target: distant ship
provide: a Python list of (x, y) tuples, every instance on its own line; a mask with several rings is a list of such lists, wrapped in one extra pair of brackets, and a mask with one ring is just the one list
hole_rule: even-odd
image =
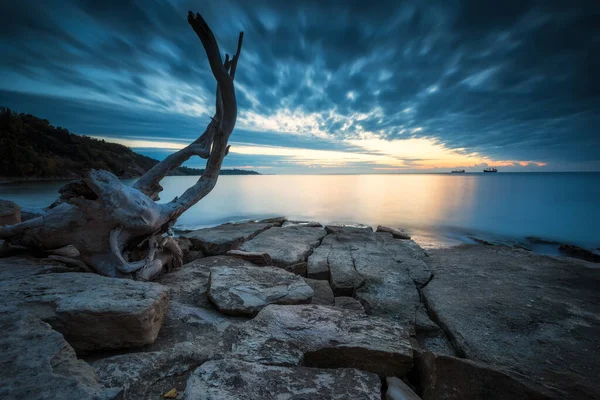
[(463, 169), (461, 170), (454, 170), (450, 172), (452, 173), (465, 173), (465, 170)]
[(485, 173), (494, 173), (499, 171), (494, 167), (489, 167), (491, 168), (487, 168), (482, 171)]

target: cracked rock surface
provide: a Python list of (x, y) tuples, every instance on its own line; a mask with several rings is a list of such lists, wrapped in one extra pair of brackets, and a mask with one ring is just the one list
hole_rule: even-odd
[(541, 256), (522, 250), (493, 246), (463, 245), (457, 247), (432, 251), (428, 262), (436, 276), (422, 290), (430, 312), (449, 335), (462, 356), (491, 364), (528, 377), (538, 384), (553, 389), (563, 398), (599, 398), (600, 391), (597, 381), (600, 371), (597, 361), (600, 356), (600, 274), (596, 265), (582, 261)]
[(412, 349), (406, 333), (401, 326), (393, 321), (370, 317), (355, 311), (339, 309), (316, 305), (300, 305), (290, 306), (270, 305), (260, 311), (256, 317), (243, 325), (229, 328), (224, 336), (225, 345), (231, 356), (245, 361), (288, 366), (308, 366), (320, 368), (356, 368), (382, 375), (405, 375), (412, 367)]
[(252, 316), (269, 304), (282, 304), (286, 305), (309, 303), (314, 294), (313, 289), (299, 276), (276, 267), (218, 266), (211, 268), (208, 292), (208, 297), (220, 312), (230, 315), (239, 316)]
[(295, 399), (316, 400), (344, 400), (348, 399), (367, 400), (379, 400), (381, 396), (380, 392), (381, 382), (377, 375), (355, 369), (322, 369), (299, 367), (288, 367), (274, 366), (231, 360), (217, 360), (207, 362), (193, 372), (188, 381), (184, 399), (191, 400), (252, 400), (256, 399), (273, 400)]

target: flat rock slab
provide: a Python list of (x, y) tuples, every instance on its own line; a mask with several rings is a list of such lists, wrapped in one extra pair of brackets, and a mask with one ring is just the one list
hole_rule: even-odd
[(600, 388), (596, 380), (600, 374), (600, 316), (600, 270), (596, 265), (582, 261), (541, 256), (526, 251), (492, 246), (465, 245), (432, 251), (428, 262), (435, 276), (423, 290), (428, 306), (437, 316), (439, 325), (444, 327), (461, 353), (468, 358), (493, 364), (529, 377), (535, 382), (551, 387), (560, 392), (562, 398), (600, 398)]
[(375, 373), (384, 376), (404, 376), (412, 367), (412, 349), (407, 335), (401, 326), (393, 321), (368, 316), (356, 312), (315, 305), (302, 305), (290, 306), (270, 305), (261, 310), (254, 319), (240, 326), (228, 328), (224, 335), (225, 347), (229, 348), (231, 357), (250, 362), (259, 362), (272, 365), (295, 366), (301, 365), (318, 368), (355, 368)]
[(198, 259), (183, 265), (180, 269), (161, 276), (158, 280), (159, 283), (169, 288), (169, 295), (172, 300), (185, 304), (213, 308), (208, 300), (206, 293), (208, 289), (208, 285), (211, 268), (217, 266), (254, 266), (253, 263), (238, 258), (227, 256), (214, 256)]
[(207, 256), (220, 255), (226, 254), (230, 250), (238, 248), (241, 244), (275, 225), (274, 223), (268, 223), (246, 222), (248, 223), (225, 224), (214, 227), (201, 229), (185, 233), (181, 235), (191, 241), (194, 248), (201, 251)]
[(109, 278), (89, 273), (49, 273), (40, 275), (32, 275), (19, 279), (9, 279), (0, 281), (0, 304), (27, 312), (49, 323), (55, 329), (64, 335), (68, 342), (78, 351), (90, 351), (139, 346), (154, 342), (162, 325), (168, 306), (168, 288), (154, 283)]
[(299, 226), (284, 227), (286, 228), (276, 227), (272, 228), (261, 233), (252, 239), (242, 244), (238, 249), (249, 252), (269, 253), (274, 265), (283, 268), (290, 268), (297, 264), (306, 262), (309, 255), (325, 235), (326, 231), (322, 228)]
[(308, 276), (322, 278), (329, 275), (329, 280), (335, 296), (354, 297), (360, 301), (368, 314), (394, 318), (407, 326), (414, 325), (416, 311), (420, 301), (417, 287), (429, 281), (431, 274), (426, 264), (422, 260), (424, 252), (418, 253), (419, 247), (413, 241), (394, 239), (391, 233), (375, 232), (368, 228), (339, 227), (327, 227), (331, 233), (324, 238), (321, 244), (310, 257), (308, 261)]
[(528, 382), (521, 377), (513, 376), (507, 372), (482, 363), (472, 361), (449, 356), (436, 355), (430, 352), (415, 352), (415, 373), (419, 382), (419, 386), (423, 388), (422, 400), (475, 400), (479, 399), (498, 400), (514, 399), (533, 400), (541, 400), (558, 399), (563, 397), (557, 397), (546, 389)]
[(313, 289), (307, 285), (303, 278), (299, 276), (276, 267), (249, 267), (217, 266), (210, 269), (210, 280), (208, 292), (208, 297), (221, 313), (237, 316), (243, 315), (250, 316), (255, 314), (269, 304), (296, 304), (309, 303), (314, 294)]
[(0, 312), (0, 324), (4, 330), (0, 340), (0, 348), (2, 352), (0, 359), (0, 398), (5, 399), (115, 399), (119, 393), (119, 389), (107, 389), (100, 384), (94, 371), (86, 362), (77, 359), (75, 352), (62, 335), (37, 318), (23, 313), (22, 310), (9, 310), (5, 309)]
[(188, 380), (184, 398), (188, 400), (253, 400), (257, 399), (272, 400), (291, 400), (295, 399), (312, 400), (344, 400), (348, 399), (379, 400), (381, 396), (381, 385), (378, 375), (354, 369), (313, 369), (315, 368), (270, 366), (254, 363), (241, 362), (236, 360), (216, 360), (207, 362), (193, 372)]

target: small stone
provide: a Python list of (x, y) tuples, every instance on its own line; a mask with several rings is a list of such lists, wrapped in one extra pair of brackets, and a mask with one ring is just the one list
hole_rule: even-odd
[(387, 377), (386, 381), (388, 388), (385, 396), (385, 400), (422, 400), (410, 387), (397, 377)]
[(163, 395), (164, 398), (176, 398), (178, 394), (177, 390), (174, 388), (170, 390)]

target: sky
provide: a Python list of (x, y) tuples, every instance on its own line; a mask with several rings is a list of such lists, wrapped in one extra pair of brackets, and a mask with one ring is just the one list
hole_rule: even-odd
[[(3, 0), (0, 22), (0, 105), (44, 118), (71, 131), (128, 145), (137, 151), (160, 160), (200, 136), (214, 112), (215, 82), (199, 39), (186, 22), (187, 10), (201, 13), (214, 31), (223, 54), (234, 52), (239, 31), (244, 31), (244, 42), (235, 80), (239, 115), (224, 167), (250, 169), (269, 174), (446, 172), (460, 167), (473, 172), (492, 165), (503, 171), (600, 171), (600, 0), (516, 1), (446, 0), (434, 1), (276, 0), (102, 0)], [(204, 160), (193, 158), (185, 165), (202, 168)]]

